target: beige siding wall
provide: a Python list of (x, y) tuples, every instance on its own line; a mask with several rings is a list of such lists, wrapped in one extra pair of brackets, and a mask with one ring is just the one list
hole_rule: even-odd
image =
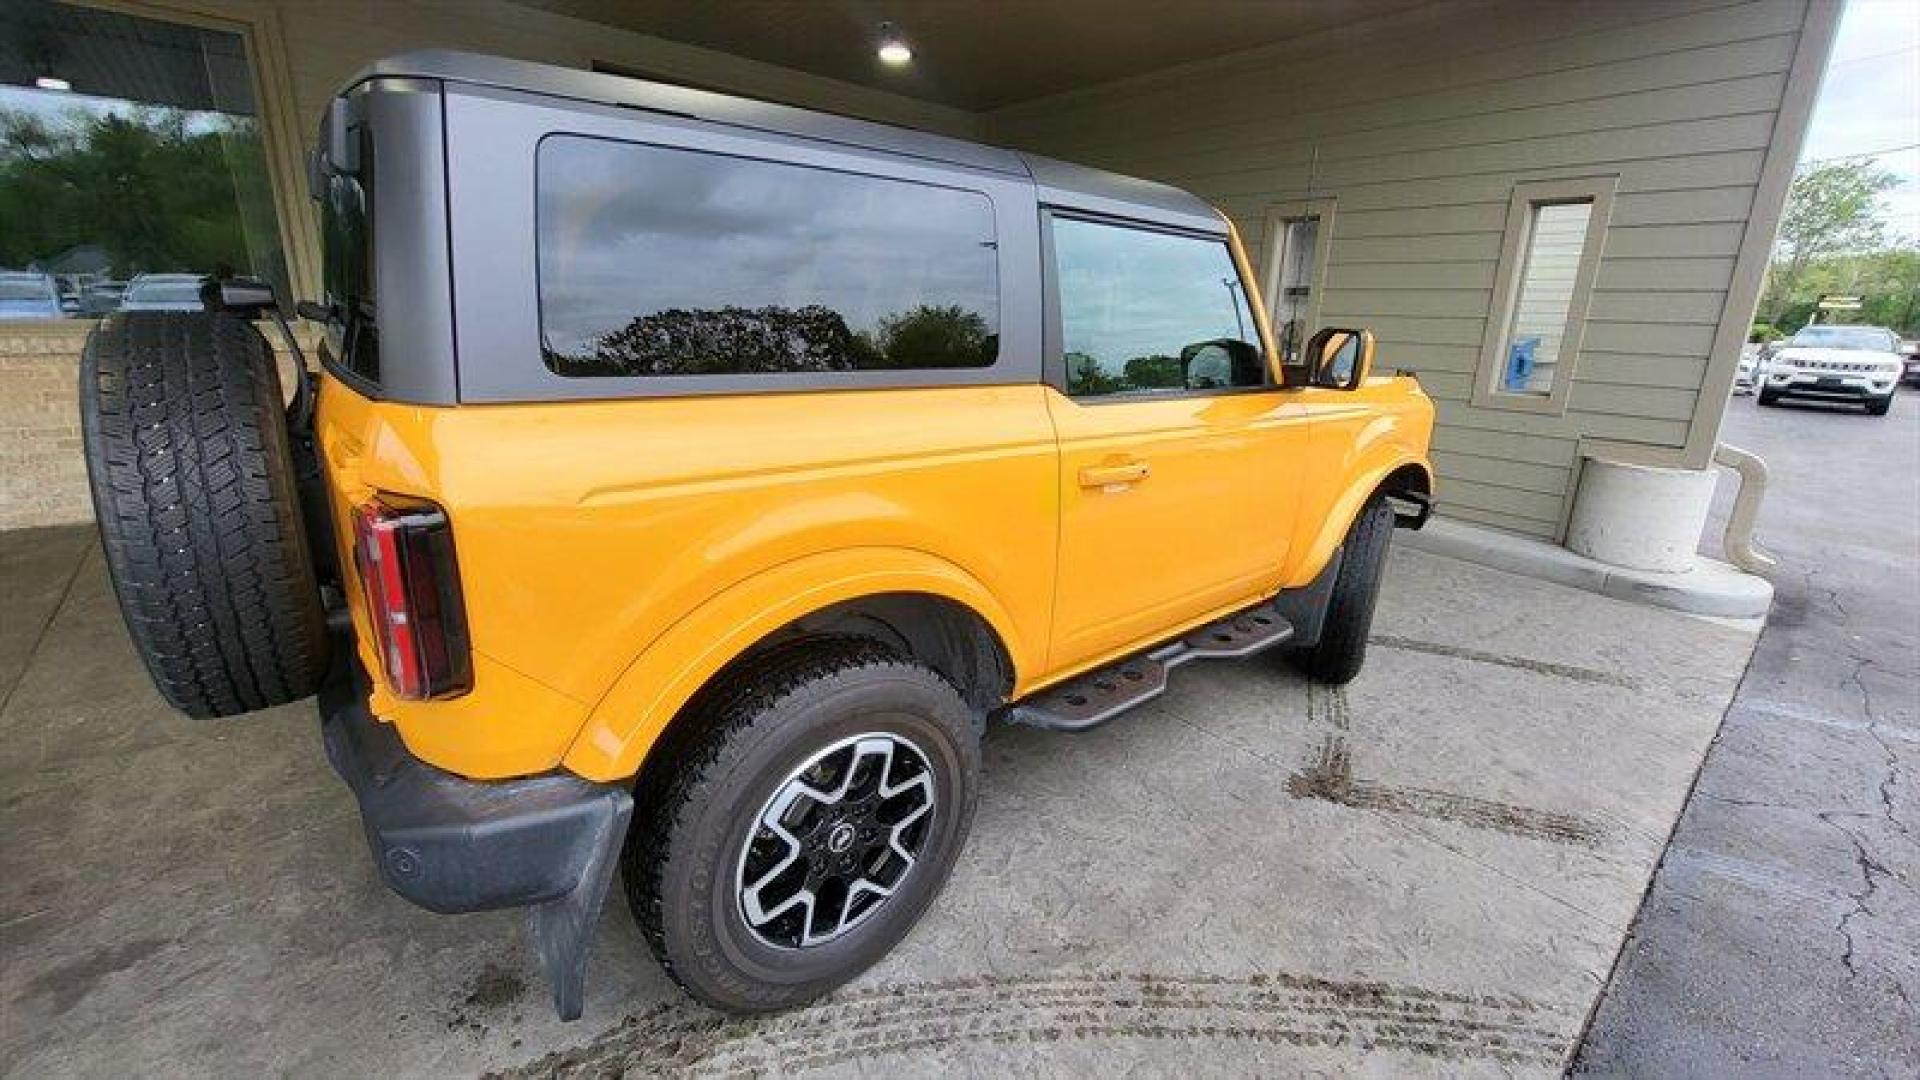
[[(1700, 395), (1727, 392), (1703, 383), (1806, 13), (1804, 0), (1532, 4), (1512, 0), (1458, 0), (1223, 59), (989, 113), (990, 137), (1055, 156), (1173, 182), (1213, 201), (1233, 217), (1257, 263), (1268, 256), (1262, 218), (1273, 203), (1333, 197), (1336, 207), (1321, 323), (1368, 324), (1380, 334), (1382, 365), (1415, 369), (1439, 405), (1435, 455), (1446, 513), (1533, 534), (1552, 537), (1561, 530), (1582, 438), (1676, 448), (1686, 444)], [(1467, 403), (1489, 312), (1509, 199), (1515, 182), (1617, 174), (1619, 185), (1567, 413), (1561, 416), (1473, 408)]]

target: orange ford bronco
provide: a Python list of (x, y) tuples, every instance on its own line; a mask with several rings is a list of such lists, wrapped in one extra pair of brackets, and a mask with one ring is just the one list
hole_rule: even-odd
[(1429, 509), (1431, 404), (1411, 377), (1377, 375), (1365, 330), (1323, 329), (1292, 363), (1279, 355), (1240, 242), (1223, 216), (1181, 190), (988, 146), (685, 88), (468, 55), (417, 52), (365, 70), (329, 104), (310, 171), (324, 226), (324, 297), (297, 310), (326, 327), (319, 368), (283, 392), (261, 318), (288, 329), (269, 290), (243, 281), (208, 281), (205, 312), (117, 314), (94, 333), (81, 372), (86, 448), (104, 551), (128, 629), (164, 697), (192, 716), (229, 716), (318, 695), (326, 753), (358, 801), (376, 868), (395, 892), (439, 913), (523, 906), (562, 1016), (580, 1015), (588, 945), (615, 866), (653, 953), (689, 993), (724, 1010), (776, 1010), (833, 989), (889, 951), (935, 899), (969, 830), (989, 722), (1082, 732), (1160, 693), (1175, 666), (1272, 650), (1312, 678), (1341, 682), (1359, 671), (1392, 527), (1420, 525)]

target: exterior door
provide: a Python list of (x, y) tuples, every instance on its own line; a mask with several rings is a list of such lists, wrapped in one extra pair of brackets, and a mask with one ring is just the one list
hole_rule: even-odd
[(1307, 435), (1305, 411), (1274, 384), (1236, 263), (1225, 239), (1055, 213), (1048, 224), (1058, 318), (1059, 378), (1049, 402), (1060, 446), (1061, 537), (1050, 669), (1074, 667), (1167, 634), (1170, 629), (1259, 595), (1278, 580), (1292, 530)]

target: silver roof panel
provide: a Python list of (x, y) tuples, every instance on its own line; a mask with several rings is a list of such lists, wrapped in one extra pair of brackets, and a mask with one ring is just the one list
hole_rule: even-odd
[(423, 78), (553, 96), (587, 102), (657, 111), (802, 138), (807, 138), (1034, 179), (1040, 203), (1137, 218), (1222, 234), (1226, 226), (1216, 211), (1195, 196), (1167, 185), (923, 131), (709, 91), (627, 77), (450, 50), (417, 50), (389, 56), (359, 71), (347, 87), (378, 78)]

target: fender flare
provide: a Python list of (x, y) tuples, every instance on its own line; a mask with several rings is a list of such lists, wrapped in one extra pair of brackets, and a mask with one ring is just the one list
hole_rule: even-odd
[(1383, 445), (1366, 457), (1359, 469), (1350, 471), (1348, 480), (1342, 484), (1340, 492), (1323, 517), (1319, 531), (1295, 561), (1285, 583), (1285, 587), (1299, 587), (1311, 582), (1327, 564), (1343, 542), (1355, 518), (1366, 503), (1385, 486), (1389, 477), (1410, 466), (1419, 470), (1426, 493), (1433, 490), (1433, 473), (1429, 462), (1399, 446)]
[(1019, 678), (1023, 658), (1030, 656), (1004, 607), (978, 579), (954, 563), (923, 551), (889, 547), (864, 547), (817, 553), (767, 568), (727, 588), (681, 618), (642, 649), (595, 706), (563, 758), (564, 768), (592, 781), (611, 782), (635, 776), (654, 743), (688, 700), (728, 663), (773, 632), (802, 617), (846, 600), (891, 593), (925, 593), (960, 603), (981, 617), (1000, 638)]

